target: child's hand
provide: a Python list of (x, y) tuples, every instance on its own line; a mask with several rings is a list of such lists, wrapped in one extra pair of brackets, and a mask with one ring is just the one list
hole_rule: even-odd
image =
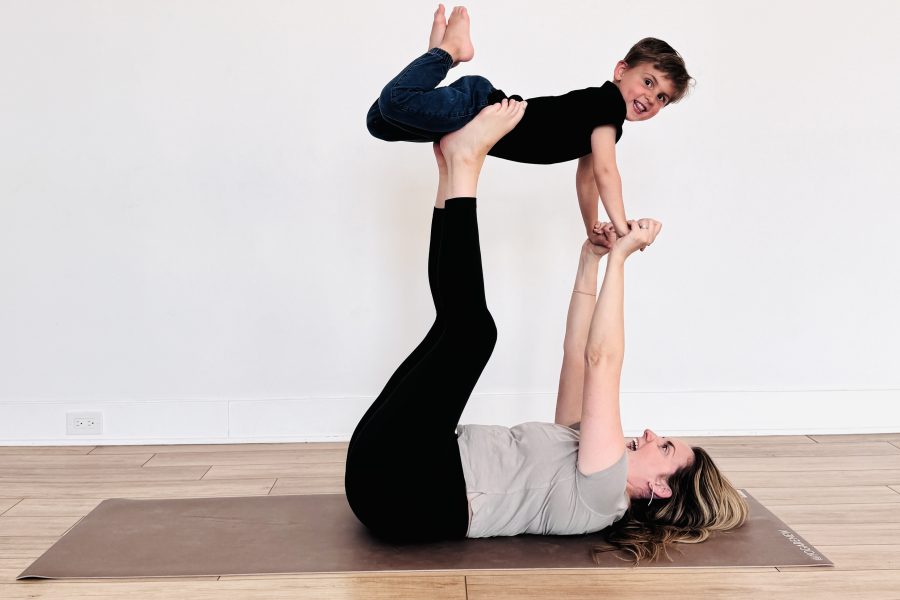
[(594, 255), (600, 257), (604, 256), (613, 246), (617, 238), (613, 224), (598, 221), (593, 227), (589, 235), (589, 239), (585, 242), (585, 249), (588, 244), (592, 246), (591, 250)]
[[(616, 234), (619, 238), (627, 236), (629, 232), (628, 230), (623, 231), (618, 228), (614, 226), (613, 226)], [(630, 227), (631, 222), (633, 221), (628, 221), (627, 220), (626, 225)]]
[[(608, 232), (612, 232), (613, 236), (615, 236), (615, 231), (611, 223), (597, 221), (588, 233), (588, 238), (592, 244), (604, 247), (608, 249), (612, 247), (612, 242), (608, 236)], [(613, 237), (614, 242), (615, 237)]]

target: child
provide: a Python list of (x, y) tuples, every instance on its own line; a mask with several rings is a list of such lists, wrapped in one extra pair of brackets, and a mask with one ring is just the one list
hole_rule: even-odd
[[(578, 159), (576, 187), (580, 208), (589, 239), (596, 244), (604, 244), (605, 236), (594, 226), (598, 219), (598, 195), (619, 236), (629, 233), (615, 157), (615, 145), (621, 136), (623, 121), (643, 121), (652, 118), (665, 106), (682, 99), (691, 79), (680, 56), (671, 46), (661, 40), (646, 38), (632, 47), (626, 57), (615, 65), (613, 81), (562, 95), (533, 98), (527, 101), (525, 115), (516, 127), (491, 149), (489, 155), (524, 163), (549, 164)], [(469, 18), (465, 7), (455, 7), (447, 21), (444, 16), (444, 6), (440, 4), (435, 14), (427, 53), (416, 59), (388, 83), (367, 114), (367, 126), (373, 136), (388, 141), (437, 142), (444, 134), (460, 129), (485, 107), (508, 97), (483, 76), (465, 76), (445, 87), (436, 87), (446, 76), (450, 68), (475, 56), (469, 33)], [(511, 99), (522, 100), (514, 94)]]

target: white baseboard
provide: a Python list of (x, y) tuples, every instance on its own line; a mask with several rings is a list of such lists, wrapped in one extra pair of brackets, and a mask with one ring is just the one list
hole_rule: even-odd
[[(0, 401), (0, 445), (124, 445), (347, 441), (355, 425), (373, 399), (361, 397), (237, 400), (185, 400), (78, 402), (46, 401)], [(626, 435), (637, 435), (646, 427), (666, 436), (850, 434), (900, 432), (900, 390), (801, 390), (779, 391), (627, 392), (621, 398), (623, 424)], [(474, 394), (461, 422), (511, 425), (527, 421), (553, 421), (555, 393), (538, 394)], [(74, 411), (99, 411), (104, 415), (102, 435), (66, 435), (66, 413)], [(430, 398), (422, 397), (424, 407)]]

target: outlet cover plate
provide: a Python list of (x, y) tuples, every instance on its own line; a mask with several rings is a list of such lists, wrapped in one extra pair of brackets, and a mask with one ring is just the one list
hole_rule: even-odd
[(67, 414), (67, 435), (97, 435), (102, 433), (102, 413), (98, 412), (71, 412)]

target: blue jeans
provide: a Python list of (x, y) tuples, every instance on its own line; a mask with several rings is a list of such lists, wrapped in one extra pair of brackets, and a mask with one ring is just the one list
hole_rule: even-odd
[(477, 115), (488, 104), (499, 101), (491, 83), (482, 76), (465, 76), (444, 87), (436, 87), (447, 75), (452, 65), (452, 57), (443, 50), (435, 47), (413, 61), (385, 86), (380, 96), (371, 107), (367, 116), (367, 128), (375, 138), (390, 141), (436, 142), (445, 134), (460, 129)]

